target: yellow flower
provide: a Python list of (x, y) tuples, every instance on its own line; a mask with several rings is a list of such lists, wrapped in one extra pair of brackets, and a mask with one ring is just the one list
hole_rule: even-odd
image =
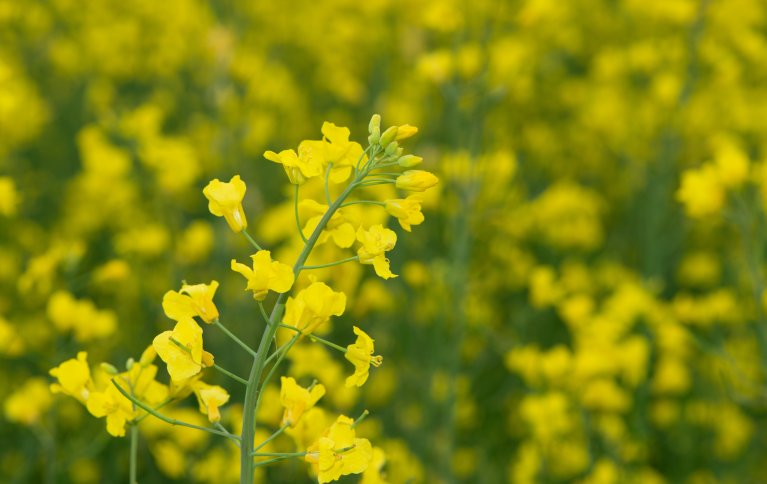
[(340, 316), (344, 312), (346, 304), (346, 295), (341, 292), (335, 292), (323, 282), (314, 282), (307, 288), (299, 292), (295, 298), (290, 297), (287, 302), (283, 322), (302, 330), (303, 334), (309, 334), (322, 324), (329, 320), (331, 315)]
[(418, 192), (422, 192), (434, 186), (438, 183), (438, 178), (433, 174), (427, 171), (419, 170), (408, 170), (398, 177), (395, 183), (396, 187), (400, 189)]
[(386, 463), (386, 456), (383, 450), (378, 447), (373, 447), (371, 463), (364, 472), (360, 481), (360, 484), (387, 484), (383, 468)]
[(214, 280), (209, 285), (203, 284), (189, 285), (183, 284), (179, 292), (173, 291), (169, 291), (164, 295), (162, 305), (165, 313), (169, 318), (178, 321), (199, 316), (205, 323), (211, 323), (219, 318), (219, 313), (213, 301), (213, 298), (220, 283)]
[[(349, 248), (354, 243), (355, 237), (355, 229), (353, 225), (347, 221), (343, 214), (342, 210), (337, 210), (331, 217), (317, 241), (317, 244), (321, 244), (327, 241), (330, 236), (339, 248)], [(303, 232), (306, 237), (311, 235), (328, 209), (328, 205), (321, 204), (311, 199), (304, 199), (299, 204), (300, 215), (302, 220), (306, 220)]]
[(281, 293), (289, 291), (293, 284), (294, 280), (294, 274), (292, 269), (288, 266), (277, 261), (272, 261), (270, 251), (265, 250), (261, 250), (251, 256), (253, 265), (252, 269), (241, 263), (233, 259), (231, 262), (231, 269), (243, 275), (247, 280), (247, 285), (246, 290), (253, 290), (254, 299), (261, 301), (265, 299), (269, 290)]
[(686, 212), (690, 217), (699, 218), (717, 214), (724, 207), (726, 193), (713, 166), (707, 164), (699, 170), (686, 170), (682, 175), (681, 185), (676, 194), (677, 199), (684, 205)]
[(299, 146), (299, 155), (293, 150), (284, 150), (279, 153), (271, 151), (266, 151), (263, 156), (269, 160), (283, 165), (283, 167), (289, 179), (290, 183), (298, 185), (302, 184), (309, 179), (318, 176), (322, 173), (322, 168), (321, 159), (318, 158), (319, 153), (314, 153), (305, 146)]
[(125, 425), (127, 421), (133, 419), (134, 413), (132, 402), (122, 395), (117, 388), (110, 384), (103, 392), (97, 391), (93, 392), (88, 399), (86, 405), (89, 412), (94, 416), (98, 418), (106, 417), (107, 432), (114, 437), (121, 437), (125, 435)]
[(290, 377), (282, 377), (281, 381), (280, 402), (285, 408), (282, 421), (283, 425), (287, 424), (292, 427), (297, 423), (305, 412), (313, 407), (316, 403), (325, 393), (325, 387), (321, 384), (316, 384), (310, 389), (304, 388), (298, 385), (294, 378)]
[(373, 356), (374, 348), (374, 340), (358, 327), (354, 326), (352, 331), (357, 335), (357, 339), (355, 343), (348, 346), (345, 358), (355, 366), (355, 371), (353, 375), (346, 378), (346, 387), (361, 386), (368, 380), (370, 364), (376, 367), (381, 365), (383, 360), (382, 356)]
[(210, 181), (208, 185), (203, 189), (203, 193), (209, 202), (209, 211), (214, 215), (219, 216), (223, 216), (232, 230), (239, 233), (247, 228), (247, 220), (243, 210), (242, 203), (246, 190), (246, 184), (241, 180), (239, 175), (234, 175), (229, 182), (222, 182), (217, 179)]
[(87, 362), (87, 352), (79, 352), (76, 359), (70, 359), (63, 362), (57, 367), (50, 370), (49, 374), (57, 379), (58, 383), (51, 384), (50, 390), (54, 393), (62, 393), (72, 396), (84, 404), (93, 389), (93, 383), (91, 379), (90, 369)]
[(201, 371), (203, 367), (212, 366), (213, 362), (213, 355), (203, 350), (202, 328), (191, 318), (186, 318), (178, 321), (173, 330), (164, 332), (156, 336), (153, 341), (153, 346), (160, 358), (167, 364), (167, 368), (172, 380), (178, 381), (192, 377)]
[(200, 412), (205, 415), (207, 415), (210, 422), (213, 423), (219, 422), (221, 417), (219, 407), (227, 403), (230, 397), (227, 391), (222, 387), (215, 385), (209, 385), (201, 381), (197, 381), (192, 384), (192, 388), (197, 398)]
[(323, 168), (331, 163), (333, 164), (329, 178), (331, 182), (340, 183), (348, 179), (352, 169), (363, 154), (364, 150), (359, 143), (349, 141), (350, 132), (349, 128), (336, 126), (334, 123), (324, 122), (321, 129), (323, 136), (323, 140), (305, 140), (299, 146), (299, 153), (306, 153), (306, 156), (319, 160)]
[(365, 264), (372, 264), (377, 275), (385, 279), (398, 277), (390, 271), (389, 260), (384, 256), (385, 252), (393, 249), (397, 241), (397, 237), (395, 232), (379, 224), (372, 226), (366, 231), (361, 226), (357, 231), (357, 240), (362, 244), (357, 251), (360, 263)]
[(10, 421), (30, 426), (38, 423), (43, 415), (51, 405), (52, 399), (47, 382), (42, 378), (31, 378), (24, 383), (21, 387), (10, 395), (4, 402), (4, 410), (6, 418)]
[(373, 456), (372, 446), (367, 439), (357, 438), (352, 426), (354, 421), (348, 417), (341, 415), (331, 426), (318, 441), (307, 449), (308, 453), (305, 457), (306, 461), (311, 463), (317, 475), (320, 484), (334, 481), (345, 475), (362, 473), (368, 468)]
[(419, 225), (424, 221), (424, 217), (421, 211), (421, 197), (412, 194), (405, 199), (394, 199), (386, 200), (385, 205), (386, 211), (391, 215), (397, 218), (401, 226), (407, 231), (411, 232), (411, 225)]

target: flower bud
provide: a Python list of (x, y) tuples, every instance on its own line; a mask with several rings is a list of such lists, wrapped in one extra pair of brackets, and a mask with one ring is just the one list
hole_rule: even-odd
[(102, 362), (100, 365), (101, 369), (107, 373), (108, 374), (113, 376), (118, 374), (119, 373), (117, 369), (112, 365), (106, 362)]
[(380, 134), (380, 128), (381, 116), (378, 114), (373, 114), (369, 123), (369, 133), (373, 133), (374, 131), (378, 131)]
[(422, 162), (423, 158), (412, 154), (401, 156), (398, 160), (398, 164), (403, 167), (408, 168), (413, 167), (418, 165)]
[(393, 141), (386, 146), (385, 150), (385, 154), (386, 156), (390, 156), (395, 154), (399, 147), (397, 141)]
[(400, 140), (405, 139), (411, 137), (417, 133), (419, 128), (407, 124), (398, 127), (396, 135), (395, 140)]
[(142, 354), (140, 360), (141, 367), (145, 367), (151, 364), (155, 359), (157, 355), (156, 351), (152, 345), (149, 345), (146, 349)]
[(400, 189), (418, 192), (422, 192), (434, 186), (438, 183), (438, 178), (433, 174), (429, 172), (421, 170), (410, 170), (405, 172), (397, 178), (395, 185)]
[(385, 148), (395, 139), (397, 132), (397, 127), (395, 126), (390, 127), (381, 134), (380, 145)]
[(126, 370), (130, 371), (134, 365), (135, 363), (135, 362), (134, 358), (130, 357), (126, 362), (126, 366), (125, 364)]

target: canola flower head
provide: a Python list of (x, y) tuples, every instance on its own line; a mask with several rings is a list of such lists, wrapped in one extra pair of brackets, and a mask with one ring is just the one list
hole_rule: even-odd
[(203, 194), (207, 198), (209, 203), (208, 207), (210, 212), (214, 215), (219, 217), (223, 216), (231, 229), (235, 232), (241, 232), (247, 228), (247, 220), (243, 209), (242, 204), (246, 190), (246, 186), (238, 174), (231, 178), (229, 182), (222, 182), (217, 179), (211, 180), (203, 190)]
[(57, 383), (53, 383), (50, 388), (53, 393), (63, 393), (73, 397), (83, 403), (87, 400), (93, 388), (90, 370), (87, 360), (87, 352), (82, 351), (78, 353), (76, 358), (67, 360), (49, 371), (50, 375), (57, 379)]
[(345, 475), (359, 474), (365, 471), (371, 463), (373, 456), (372, 446), (368, 439), (357, 438), (353, 426), (354, 420), (341, 414), (337, 419), (312, 446), (307, 449), (308, 453), (305, 457), (306, 461), (311, 463), (318, 477), (318, 482), (322, 484), (334, 481)]
[[(347, 220), (342, 210), (337, 210), (328, 221), (317, 242), (319, 244), (325, 243), (329, 237), (340, 248), (348, 248), (352, 246), (355, 240), (355, 230), (354, 225)], [(302, 220), (306, 220), (303, 230), (304, 235), (307, 236), (311, 234), (320, 222), (329, 207), (312, 199), (305, 199), (298, 203), (298, 208)]]
[(438, 182), (438, 178), (430, 172), (421, 170), (409, 170), (397, 177), (395, 184), (396, 187), (403, 190), (418, 192), (423, 192), (430, 188), (434, 187)]
[(282, 165), (288, 177), (291, 184), (300, 185), (312, 178), (319, 176), (322, 172), (322, 165), (321, 161), (312, 151), (310, 145), (299, 146), (299, 155), (292, 149), (282, 151), (278, 153), (271, 151), (266, 151), (263, 156), (268, 160)]
[(213, 301), (213, 298), (219, 286), (218, 282), (214, 280), (209, 284), (199, 284), (191, 285), (183, 284), (179, 292), (170, 290), (164, 295), (162, 304), (165, 314), (170, 318), (177, 321), (190, 318), (199, 317), (205, 322), (210, 324), (219, 318), (219, 312)]
[(404, 230), (411, 232), (411, 225), (420, 225), (424, 220), (424, 216), (421, 209), (422, 198), (417, 195), (412, 195), (402, 199), (390, 199), (385, 201), (385, 208), (388, 213), (396, 218)]
[(351, 387), (355, 386), (360, 387), (367, 381), (371, 364), (376, 367), (380, 366), (383, 361), (383, 356), (373, 356), (374, 351), (374, 340), (362, 330), (354, 325), (353, 330), (358, 337), (355, 343), (348, 346), (344, 357), (355, 366), (355, 372), (347, 378), (345, 383), (347, 387)]
[(710, 165), (705, 165), (699, 169), (688, 170), (683, 173), (680, 187), (676, 194), (677, 200), (683, 204), (688, 215), (693, 218), (702, 218), (719, 214), (726, 201), (726, 193), (715, 168)]
[(384, 254), (393, 249), (398, 239), (395, 232), (379, 224), (372, 226), (366, 230), (360, 226), (357, 231), (357, 239), (361, 244), (357, 251), (360, 263), (365, 264), (372, 264), (377, 275), (385, 279), (393, 278), (398, 276), (391, 272), (389, 261)]
[(302, 387), (291, 377), (281, 377), (280, 402), (284, 409), (282, 424), (294, 427), (305, 413), (312, 408), (326, 393), (325, 387), (321, 384), (315, 384), (310, 389)]
[(203, 350), (203, 335), (202, 329), (191, 317), (179, 320), (173, 330), (164, 332), (156, 336), (153, 341), (153, 346), (160, 358), (166, 363), (171, 379), (177, 381), (189, 378), (197, 374), (205, 367), (213, 365), (213, 358), (211, 354)]
[(221, 420), (220, 407), (228, 402), (230, 398), (229, 394), (223, 387), (216, 385), (210, 385), (198, 380), (193, 382), (190, 386), (195, 394), (198, 402), (199, 410), (202, 414), (206, 415), (211, 423), (216, 423)]
[(286, 304), (283, 322), (299, 329), (305, 334), (309, 334), (321, 325), (328, 321), (331, 316), (340, 316), (346, 308), (346, 295), (342, 292), (335, 292), (326, 284), (322, 282), (314, 282), (306, 288), (302, 290), (295, 297), (290, 297)]
[(237, 272), (247, 279), (247, 283), (246, 290), (252, 290), (254, 299), (261, 301), (265, 299), (269, 290), (279, 293), (284, 293), (290, 290), (294, 282), (295, 277), (292, 268), (277, 261), (273, 261), (271, 257), (271, 252), (267, 250), (261, 250), (251, 256), (252, 262), (252, 268), (240, 263), (233, 259), (231, 262), (231, 270)]
[(134, 412), (132, 406), (132, 402), (122, 395), (116, 387), (109, 385), (102, 391), (96, 391), (91, 394), (86, 403), (86, 407), (90, 414), (98, 418), (106, 418), (106, 424), (108, 433), (115, 437), (121, 437), (125, 436), (125, 426), (128, 421), (133, 418)]

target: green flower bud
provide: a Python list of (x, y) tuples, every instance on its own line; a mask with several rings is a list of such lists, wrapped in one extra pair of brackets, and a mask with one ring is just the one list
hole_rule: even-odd
[(380, 145), (385, 148), (396, 138), (398, 128), (395, 126), (390, 127), (381, 134)]
[(412, 154), (407, 154), (409, 155), (401, 156), (398, 160), (398, 164), (403, 167), (408, 168), (413, 167), (418, 165), (422, 162), (423, 158)]
[(100, 365), (103, 371), (104, 371), (108, 374), (113, 376), (118, 374), (119, 373), (117, 369), (112, 365), (108, 363), (104, 362), (103, 361)]
[(386, 146), (385, 151), (385, 155), (388, 156), (394, 155), (399, 148), (398, 143), (397, 141), (393, 141)]

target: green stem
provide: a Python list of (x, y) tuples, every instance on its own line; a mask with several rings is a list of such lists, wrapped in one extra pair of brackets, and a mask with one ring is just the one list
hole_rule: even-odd
[(259, 444), (259, 445), (255, 447), (254, 452), (259, 450), (280, 435), (288, 428), (288, 424), (285, 424), (282, 426), (270, 436)]
[(335, 266), (343, 264), (349, 262), (359, 260), (359, 256), (354, 256), (352, 257), (336, 261), (329, 263), (317, 265), (303, 266), (300, 268), (303, 270), (310, 270), (326, 268)]
[(256, 352), (224, 326), (217, 318), (213, 324), (219, 328), (228, 336), (245, 350), (255, 358), (256, 356)]
[(133, 423), (130, 430), (130, 471), (129, 484), (137, 484), (137, 465), (138, 443), (138, 438), (139, 438), (137, 425)]
[[(158, 410), (166, 406), (175, 400), (173, 398), (169, 398), (164, 401), (158, 405), (154, 407), (154, 410)], [(146, 414), (134, 420), (134, 423), (137, 424), (144, 420), (144, 419), (150, 415), (149, 413)]]
[(153, 416), (171, 425), (186, 427), (222, 436), (239, 440), (239, 437), (230, 435), (215, 429), (199, 426), (168, 417), (161, 414), (148, 405), (132, 396), (113, 379), (112, 380), (112, 384), (117, 388), (119, 392), (137, 406), (139, 407)]
[[(332, 342), (323, 338), (313, 334), (310, 334), (306, 336), (314, 341), (318, 341), (343, 353), (345, 353), (349, 350)], [(281, 327), (295, 331), (301, 334), (301, 330), (293, 326), (288, 325), (284, 324), (280, 324), (280, 328)]]
[(354, 422), (351, 426), (352, 430), (353, 429), (358, 425), (369, 415), (369, 412), (366, 408), (361, 415)]
[(360, 204), (371, 204), (383, 206), (387, 205), (384, 202), (368, 200), (361, 200), (357, 201), (347, 202), (342, 205), (341, 208), (353, 205)]
[[(287, 296), (285, 292), (279, 295), (269, 319), (270, 323), (264, 330), (249, 377), (244, 400), (243, 411), (244, 410), (241, 440), (242, 444), (241, 453), (241, 465), (240, 484), (252, 484), (254, 476), (254, 463), (251, 455), (254, 445), (254, 435), (256, 428), (256, 406), (260, 392), (260, 381), (265, 366), (267, 350), (279, 327), (278, 322), (284, 309), (284, 302)], [(294, 275), (298, 275), (322, 232), (331, 218), (345, 200), (355, 188), (360, 179), (359, 174), (354, 182), (350, 183), (333, 203), (329, 207), (307, 241), (293, 268)]]
[[(301, 333), (297, 333), (283, 348), (279, 353), (277, 360), (268, 373), (264, 379), (263, 385), (264, 387), (269, 384), (270, 381), (280, 364), (283, 360), (287, 353), (301, 336)], [(263, 394), (259, 394), (256, 404), (256, 415), (260, 407), (261, 398)]]
[(303, 232), (300, 221), (298, 206), (299, 190), (300, 185), (295, 183), (294, 198), (294, 212), (297, 229), (300, 236), (302, 240), (306, 243), (307, 239)]
[(264, 466), (273, 463), (277, 462), (291, 458), (294, 458), (291, 456), (289, 457), (279, 457), (271, 459), (266, 460), (261, 462), (255, 463), (253, 465), (254, 468)]
[(215, 422), (214, 425), (216, 428), (222, 432), (226, 433), (229, 437), (230, 439), (234, 440), (235, 444), (239, 447), (239, 437), (235, 435), (230, 432), (219, 422)]
[(254, 239), (246, 230), (243, 230), (242, 233), (251, 244), (252, 245), (258, 250), (263, 250), (263, 249)]
[(283, 457), (287, 458), (294, 457), (301, 457), (306, 455), (310, 452), (306, 452), (284, 453), (255, 453), (257, 452), (252, 453), (252, 457)]
[(213, 368), (214, 368), (223, 374), (240, 383), (247, 385), (248, 382), (244, 379), (232, 373), (218, 365), (214, 363)]

